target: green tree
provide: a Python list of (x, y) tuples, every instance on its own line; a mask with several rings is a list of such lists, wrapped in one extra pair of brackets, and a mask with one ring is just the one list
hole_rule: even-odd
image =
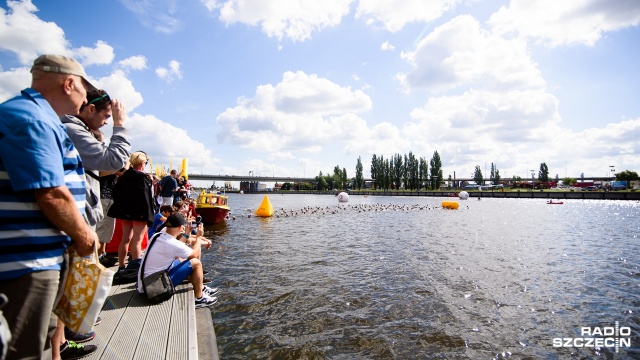
[(395, 154), (392, 158), (392, 181), (394, 185), (394, 190), (399, 190), (402, 184), (403, 172), (403, 159), (401, 154)]
[(413, 153), (410, 151), (408, 157), (405, 162), (407, 165), (408, 181), (407, 179), (408, 184), (408, 188), (415, 190), (419, 190), (419, 165), (418, 161)]
[(402, 169), (403, 175), (403, 179), (404, 189), (408, 189), (410, 188), (409, 179), (410, 176), (409, 163), (408, 157), (405, 153), (404, 157), (403, 170)]
[(320, 190), (326, 190), (328, 187), (328, 185), (325, 177), (323, 176), (322, 171), (320, 171), (318, 176), (315, 177), (317, 184), (317, 189)]
[(491, 163), (491, 168), (490, 179), (493, 185), (498, 185), (501, 179), (499, 172), (496, 165), (493, 164), (495, 163)]
[(540, 164), (540, 169), (538, 173), (538, 180), (542, 182), (548, 182), (549, 180), (549, 171), (547, 166), (544, 162)]
[(328, 174), (324, 176), (324, 180), (327, 185), (327, 189), (335, 189), (336, 187), (336, 183), (335, 179), (333, 175)]
[(357, 160), (356, 169), (356, 174), (354, 184), (355, 182), (355, 187), (359, 190), (363, 187), (364, 183), (363, 171), (363, 167), (360, 156), (359, 156)]
[(373, 189), (376, 189), (377, 185), (377, 181), (376, 181), (379, 175), (379, 164), (378, 166), (379, 161), (376, 155), (374, 153), (372, 157), (372, 158), (370, 171), (372, 180), (373, 180), (373, 184), (372, 185)]
[(346, 168), (343, 168), (342, 171), (340, 180), (342, 184), (342, 189), (346, 189), (348, 186), (348, 180)]
[(288, 182), (286, 182), (282, 184), (281, 189), (282, 190), (291, 190), (292, 186), (292, 184)]
[(563, 186), (572, 186), (575, 182), (576, 184), (576, 179), (569, 177), (564, 177), (566, 178), (562, 178)]
[(340, 190), (341, 188), (342, 190), (341, 181), (341, 177), (342, 173), (340, 168), (338, 164), (334, 167), (333, 174), (333, 179), (334, 187)]
[(430, 162), (430, 171), (431, 189), (435, 190), (439, 189), (443, 181), (442, 163), (438, 151), (435, 151)]
[(615, 174), (615, 177), (616, 181), (635, 181), (640, 179), (638, 174), (635, 172), (629, 170), (625, 170), (625, 171), (618, 173)]
[(428, 165), (426, 159), (422, 156), (419, 161), (419, 189), (425, 188), (427, 186), (428, 172)]
[(391, 161), (389, 159), (385, 159), (384, 162), (383, 166), (384, 172), (384, 177), (383, 181), (385, 190), (389, 190), (393, 180), (392, 181), (393, 173), (393, 169)]
[(476, 184), (481, 185), (485, 184), (484, 183), (484, 181), (481, 169), (479, 165), (476, 165), (473, 178)]

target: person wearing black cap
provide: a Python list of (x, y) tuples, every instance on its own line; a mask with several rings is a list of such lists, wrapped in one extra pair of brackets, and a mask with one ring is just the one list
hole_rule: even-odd
[[(8, 347), (7, 358), (47, 358), (52, 356), (49, 326), (55, 326), (56, 318), (51, 316), (59, 281), (64, 252), (72, 241), (79, 255), (84, 256), (92, 254), (96, 236), (84, 220), (85, 187), (83, 163), (58, 117), (67, 113), (77, 113), (81, 105), (86, 103), (87, 91), (93, 89), (81, 64), (74, 59), (59, 55), (42, 55), (35, 60), (31, 69), (32, 77), (31, 87), (22, 90), (21, 94), (0, 104), (0, 191), (3, 195), (0, 203), (6, 211), (0, 212), (0, 251), (3, 255), (0, 261), (0, 293), (4, 293), (9, 301), (2, 310), (11, 331), (12, 339)], [(84, 354), (95, 351), (96, 347), (92, 345), (79, 350)]]
[(195, 301), (196, 308), (210, 306), (217, 302), (217, 297), (213, 296), (217, 293), (217, 288), (213, 289), (203, 284), (203, 266), (199, 259), (201, 252), (201, 245), (200, 238), (204, 233), (202, 223), (198, 227), (194, 238), (186, 234), (188, 222), (180, 213), (174, 213), (168, 217), (165, 223), (166, 232), (157, 233), (152, 251), (148, 251), (143, 257), (144, 267), (144, 274), (141, 274), (142, 266), (138, 274), (137, 288), (139, 293), (143, 293), (142, 284), (142, 278), (162, 270), (168, 269), (169, 275), (174, 286), (181, 284), (183, 280), (188, 278), (194, 289)]

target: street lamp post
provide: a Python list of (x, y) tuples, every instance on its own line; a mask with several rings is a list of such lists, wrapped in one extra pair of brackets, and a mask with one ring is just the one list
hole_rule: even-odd
[(531, 171), (532, 181), (532, 192), (535, 188), (535, 182), (534, 178), (535, 170), (531, 169), (533, 170), (529, 170)]

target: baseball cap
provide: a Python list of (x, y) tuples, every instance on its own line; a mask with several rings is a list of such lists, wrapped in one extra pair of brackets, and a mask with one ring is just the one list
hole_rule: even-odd
[(165, 223), (167, 227), (171, 228), (175, 228), (183, 225), (187, 225), (189, 223), (188, 222), (181, 213), (174, 213), (168, 217)]
[(31, 73), (35, 69), (40, 70), (45, 72), (66, 74), (80, 76), (83, 80), (86, 90), (96, 90), (96, 87), (94, 86), (88, 81), (87, 76), (83, 67), (78, 61), (72, 58), (60, 55), (48, 54), (40, 56), (35, 60), (31, 69)]

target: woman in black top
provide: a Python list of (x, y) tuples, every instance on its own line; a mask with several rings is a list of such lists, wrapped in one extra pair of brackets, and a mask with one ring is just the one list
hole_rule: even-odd
[(108, 212), (108, 216), (121, 220), (123, 232), (121, 242), (118, 249), (119, 268), (123, 269), (127, 252), (131, 252), (131, 259), (126, 268), (138, 268), (140, 263), (142, 248), (142, 242), (147, 229), (153, 222), (154, 213), (153, 200), (151, 192), (152, 180), (144, 171), (148, 158), (145, 152), (137, 151), (132, 154), (130, 158), (131, 167), (120, 177), (113, 189), (113, 203)]

